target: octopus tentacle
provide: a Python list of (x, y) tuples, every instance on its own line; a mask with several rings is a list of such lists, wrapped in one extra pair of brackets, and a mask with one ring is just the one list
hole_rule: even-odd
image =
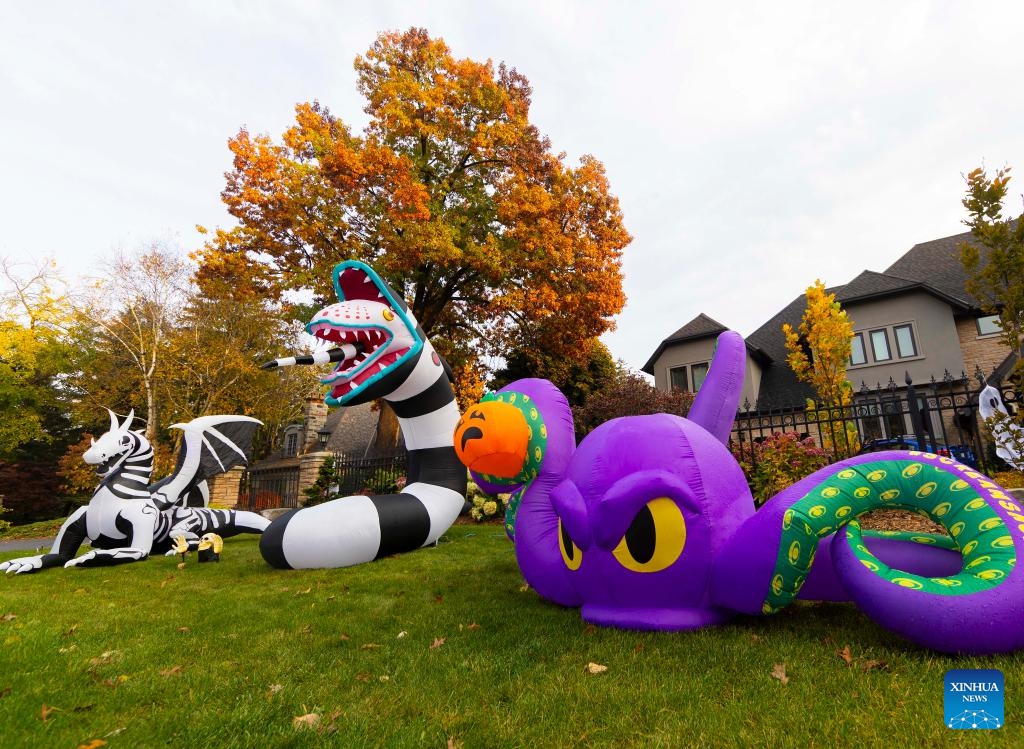
[[(995, 482), (947, 457), (913, 451), (895, 451), (857, 457), (818, 471), (771, 500), (731, 538), (716, 570), (715, 598), (720, 604), (749, 613), (775, 613), (799, 596), (835, 600), (852, 599), (871, 619), (919, 644), (941, 651), (982, 653), (1002, 651), (1024, 646), (1024, 633), (1009, 625), (1024, 614), (1024, 585), (1015, 563), (1023, 539), (1011, 529), (1024, 522), (1024, 513)], [(926, 534), (862, 534), (857, 517), (877, 508), (905, 509), (926, 515), (947, 529), (949, 537)], [(754, 550), (741, 567), (738, 549)]]

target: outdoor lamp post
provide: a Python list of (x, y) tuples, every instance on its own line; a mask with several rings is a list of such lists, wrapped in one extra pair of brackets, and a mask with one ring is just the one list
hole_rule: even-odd
[(321, 448), (325, 448), (331, 435), (331, 431), (325, 429), (317, 430), (317, 435), (319, 444)]

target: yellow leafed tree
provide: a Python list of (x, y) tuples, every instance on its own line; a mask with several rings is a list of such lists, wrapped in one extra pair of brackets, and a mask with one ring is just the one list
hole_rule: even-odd
[(833, 294), (829, 293), (821, 281), (817, 280), (806, 291), (807, 307), (797, 330), (787, 323), (783, 325), (788, 354), (787, 362), (799, 380), (811, 385), (817, 399), (807, 401), (808, 418), (820, 422), (822, 446), (838, 459), (849, 457), (859, 450), (859, 437), (855, 423), (845, 418), (853, 399), (853, 388), (846, 375), (846, 369), (850, 358), (853, 335), (852, 323)]

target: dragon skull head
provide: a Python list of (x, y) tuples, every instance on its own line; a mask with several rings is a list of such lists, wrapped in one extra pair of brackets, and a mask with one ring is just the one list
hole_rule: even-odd
[(130, 433), (130, 428), (134, 418), (134, 410), (130, 411), (124, 422), (119, 424), (116, 415), (108, 409), (110, 417), (110, 429), (97, 439), (91, 440), (91, 447), (83, 454), (83, 459), (87, 464), (96, 466), (96, 473), (102, 477), (108, 476), (119, 467), (128, 456), (133, 439)]

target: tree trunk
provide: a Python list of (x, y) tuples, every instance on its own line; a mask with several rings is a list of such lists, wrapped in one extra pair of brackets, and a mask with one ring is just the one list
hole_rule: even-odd
[(397, 449), (400, 427), (397, 415), (387, 402), (383, 400), (378, 401), (380, 410), (374, 442), (372, 448), (372, 453), (376, 455), (393, 455)]

